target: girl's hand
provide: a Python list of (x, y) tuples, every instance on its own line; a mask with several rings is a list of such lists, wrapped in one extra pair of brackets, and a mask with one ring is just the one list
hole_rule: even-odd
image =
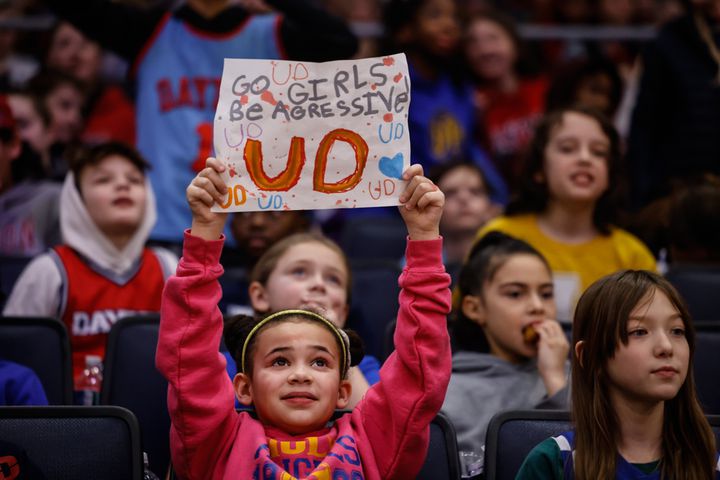
[(216, 240), (220, 238), (226, 222), (227, 213), (217, 213), (210, 210), (214, 203), (224, 204), (228, 189), (220, 175), (227, 168), (220, 160), (211, 157), (206, 160), (206, 167), (197, 174), (186, 190), (186, 197), (192, 213), (192, 221), (191, 234), (207, 240)]
[(399, 209), (408, 230), (408, 234), (412, 240), (431, 240), (439, 237), (439, 222), (442, 215), (444, 203), (444, 195), (437, 186), (423, 175), (422, 165), (416, 164), (410, 166), (403, 174), (403, 179), (410, 181), (399, 199), (401, 204)]
[(539, 336), (537, 346), (538, 350), (537, 361), (538, 369), (550, 397), (565, 387), (567, 380), (565, 367), (569, 351), (569, 344), (560, 324), (554, 320), (545, 320), (541, 322), (533, 325)]

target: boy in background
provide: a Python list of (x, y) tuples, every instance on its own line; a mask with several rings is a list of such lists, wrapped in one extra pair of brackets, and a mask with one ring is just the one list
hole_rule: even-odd
[(15, 285), (4, 310), (3, 315), (58, 317), (66, 324), (71, 340), (75, 386), (79, 390), (83, 369), (90, 359), (104, 358), (107, 336), (113, 324), (124, 316), (159, 311), (161, 294), (166, 278), (174, 269), (178, 259), (167, 250), (146, 248), (145, 243), (156, 219), (155, 198), (145, 174), (149, 164), (133, 149), (121, 143), (106, 143), (92, 148), (75, 158), (63, 186), (60, 201), (60, 221), (63, 244), (34, 259), (23, 272)]

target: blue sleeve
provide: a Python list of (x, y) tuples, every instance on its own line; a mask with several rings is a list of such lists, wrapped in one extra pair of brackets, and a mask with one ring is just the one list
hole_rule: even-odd
[(359, 364), (358, 367), (369, 384), (369, 385), (373, 385), (379, 381), (380, 379), (379, 373), (381, 365), (377, 358), (369, 355), (365, 355)]
[(36, 374), (29, 368), (10, 362), (0, 362), (0, 389), (3, 394), (0, 400), (4, 405), (48, 405), (48, 401), (42, 385)]

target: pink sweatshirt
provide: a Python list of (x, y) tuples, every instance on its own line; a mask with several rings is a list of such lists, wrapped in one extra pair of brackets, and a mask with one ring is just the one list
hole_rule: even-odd
[(225, 358), (218, 352), (224, 319), (217, 305), (222, 294), (218, 279), (224, 270), (218, 262), (224, 240), (206, 241), (185, 233), (183, 256), (175, 275), (168, 280), (162, 300), (160, 336), (156, 360), (159, 370), (169, 380), (168, 403), (172, 423), (170, 437), (173, 464), (179, 479), (290, 480), (296, 478), (366, 480), (414, 479), (425, 459), (429, 441), (429, 424), (441, 408), (451, 373), (451, 358), (446, 320), (450, 307), (449, 279), (441, 260), (442, 240), (408, 241), (406, 266), (400, 278), (400, 306), (394, 340), (396, 348), (380, 371), (381, 380), (371, 388), (353, 411), (341, 417), (324, 430), (294, 437), (264, 425), (247, 413), (235, 411), (233, 386), (225, 370)]

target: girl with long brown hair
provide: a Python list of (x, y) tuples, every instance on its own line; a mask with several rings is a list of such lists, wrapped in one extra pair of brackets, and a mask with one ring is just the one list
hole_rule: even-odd
[(670, 283), (655, 273), (639, 270), (624, 270), (600, 279), (588, 288), (578, 303), (573, 326), (572, 394), (574, 430), (546, 440), (530, 452), (516, 479), (665, 479), (682, 480), (719, 479), (715, 439), (696, 397), (692, 366), (695, 338), (690, 316), (682, 300)]

